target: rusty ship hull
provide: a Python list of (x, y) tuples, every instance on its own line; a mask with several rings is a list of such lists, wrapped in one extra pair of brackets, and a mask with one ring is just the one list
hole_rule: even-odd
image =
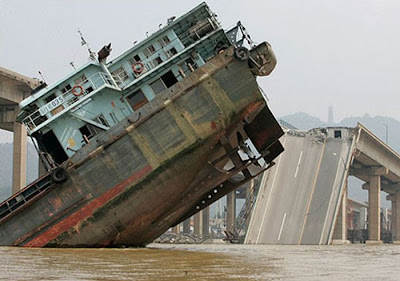
[[(46, 185), (47, 174), (13, 196), (11, 201), (18, 204), (28, 196), (32, 197), (29, 201), (15, 208), (10, 204), (2, 209), (11, 209), (0, 221), (0, 244), (29, 247), (99, 247), (142, 246), (151, 242), (169, 228), (194, 214), (265, 170), (283, 150), (278, 140), (282, 134), (282, 130), (268, 108), (256, 81), (256, 76), (268, 74), (275, 66), (275, 58), (268, 44), (264, 43), (250, 51), (251, 60), (235, 58), (233, 47), (226, 50), (184, 79), (162, 93), (155, 102), (148, 104), (80, 150), (63, 165), (67, 173), (66, 181), (59, 183), (51, 182), (48, 188), (40, 188)], [(241, 146), (241, 139), (250, 138), (262, 156), (258, 158), (241, 159), (237, 152)], [(261, 168), (257, 161), (262, 157), (266, 163)], [(225, 167), (228, 162), (232, 163), (229, 169)], [(34, 186), (38, 191), (30, 193)]]

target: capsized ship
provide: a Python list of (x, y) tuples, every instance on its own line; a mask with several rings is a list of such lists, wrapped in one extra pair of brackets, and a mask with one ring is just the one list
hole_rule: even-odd
[(278, 140), (283, 132), (268, 108), (256, 81), (256, 77), (269, 75), (275, 66), (276, 60), (270, 45), (265, 42), (255, 46), (241, 22), (226, 32), (206, 4), (202, 3), (180, 18), (170, 18), (167, 25), (110, 62), (105, 62), (111, 50), (110, 44), (99, 51), (97, 61), (93, 60), (53, 85), (43, 85), (20, 103), (21, 112), (16, 120), (24, 124), (37, 145), (40, 157), (49, 172), (0, 204), (0, 244), (30, 247), (74, 247), (141, 246), (152, 241), (172, 226), (184, 220), (267, 169), (283, 150)]

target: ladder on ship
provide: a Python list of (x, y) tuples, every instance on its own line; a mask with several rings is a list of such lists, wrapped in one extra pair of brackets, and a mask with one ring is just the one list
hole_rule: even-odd
[(7, 199), (0, 204), (0, 223), (16, 213), (21, 210), (26, 206), (31, 204), (38, 199), (58, 183), (66, 180), (66, 174), (64, 168), (58, 167), (47, 173)]
[(227, 238), (223, 240), (233, 243), (238, 243), (242, 242), (242, 241), (247, 229), (247, 224), (246, 224), (254, 206), (259, 185), (255, 183), (258, 179), (253, 179), (250, 184), (249, 191), (251, 191), (247, 194), (245, 202), (238, 216), (235, 221), (235, 224), (232, 231), (225, 231)]

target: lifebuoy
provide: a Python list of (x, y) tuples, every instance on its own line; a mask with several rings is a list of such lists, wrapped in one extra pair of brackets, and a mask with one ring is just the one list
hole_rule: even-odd
[(83, 94), (84, 92), (84, 90), (82, 86), (80, 85), (76, 85), (72, 88), (72, 92), (75, 96), (79, 96)]
[(136, 62), (132, 65), (132, 69), (134, 73), (139, 74), (143, 72), (144, 68), (144, 64), (141, 62)]

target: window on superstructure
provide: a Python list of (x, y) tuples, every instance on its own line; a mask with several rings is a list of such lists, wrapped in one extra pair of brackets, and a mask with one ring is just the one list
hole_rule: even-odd
[(159, 40), (159, 44), (163, 47), (170, 43), (170, 41), (168, 37), (169, 36), (165, 36)]
[(174, 55), (178, 53), (176, 49), (173, 47), (172, 48), (166, 51), (168, 57), (172, 57)]
[(137, 62), (140, 62), (141, 60), (139, 56), (140, 55), (137, 55), (133, 56), (133, 57), (129, 59), (129, 61), (131, 65)]
[(160, 79), (155, 80), (153, 83), (150, 84), (150, 85), (153, 91), (156, 95), (160, 93), (167, 88), (163, 81)]
[(83, 142), (87, 143), (88, 140), (92, 138), (96, 135), (102, 132), (103, 130), (97, 127), (87, 123), (88, 124), (86, 124), (80, 128), (79, 129), (83, 137)]
[(144, 51), (145, 56), (148, 57), (155, 52), (155, 49), (153, 45), (151, 45), (147, 47)]
[(179, 81), (177, 79), (175, 76), (172, 71), (168, 71), (168, 72), (164, 74), (161, 78), (156, 80), (152, 83), (150, 85), (153, 90), (153, 92), (157, 95), (163, 91), (164, 90), (170, 87)]
[(155, 58), (154, 63), (155, 61), (155, 65), (158, 65), (162, 63), (162, 59), (160, 57), (156, 57), (158, 58)]
[(182, 69), (183, 73), (186, 75), (187, 75), (197, 69), (197, 66), (195, 62), (190, 58), (189, 58), (179, 65), (180, 69)]
[(56, 97), (55, 93), (52, 93), (52, 94), (48, 96), (45, 98), (44, 99), (46, 103), (48, 103), (52, 101), (52, 100), (56, 98)]
[(162, 81), (163, 81), (167, 88), (169, 88), (174, 85), (174, 84), (178, 82), (177, 78), (175, 76), (172, 71), (169, 71), (162, 76), (161, 77)]
[(167, 51), (169, 52), (173, 55), (175, 55), (179, 52), (173, 47)]
[(68, 84), (61, 90), (63, 94), (64, 93), (65, 93), (71, 90), (73, 88)]
[(141, 90), (139, 90), (128, 96), (127, 95), (127, 99), (133, 110), (137, 110), (138, 109), (148, 102), (148, 101), (144, 94)]
[(120, 85), (129, 78), (128, 74), (126, 72), (123, 67), (121, 67), (115, 70), (116, 71), (111, 72), (112, 75), (116, 81), (117, 84)]
[(105, 115), (101, 114), (96, 118), (98, 122), (107, 127), (111, 127), (110, 126), (108, 122), (104, 116)]
[(84, 74), (78, 77), (78, 78), (74, 80), (75, 84), (80, 84), (86, 82), (87, 79), (85, 75)]

